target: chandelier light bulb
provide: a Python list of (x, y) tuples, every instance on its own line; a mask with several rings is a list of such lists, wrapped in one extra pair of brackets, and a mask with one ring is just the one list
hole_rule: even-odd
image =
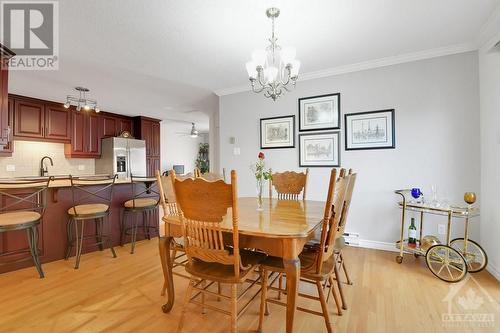
[(79, 103), (76, 108), (77, 111), (81, 111), (81, 106)]
[(250, 61), (246, 63), (246, 68), (249, 78), (255, 79), (256, 77), (257, 79), (257, 67), (253, 61)]
[(98, 113), (100, 112), (100, 108), (96, 106), (94, 109), (95, 112)]
[(282, 63), (286, 66), (292, 63), (295, 59), (296, 53), (296, 49), (292, 47), (286, 47), (281, 50), (281, 55)]
[(70, 103), (68, 101), (64, 104), (64, 108), (68, 109), (70, 107)]

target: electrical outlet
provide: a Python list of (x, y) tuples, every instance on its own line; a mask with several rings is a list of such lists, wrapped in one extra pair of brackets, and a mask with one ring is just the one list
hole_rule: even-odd
[(441, 235), (445, 235), (446, 233), (446, 226), (443, 224), (438, 224), (438, 234)]
[(241, 151), (239, 147), (234, 147), (233, 150), (233, 155), (237, 156), (241, 154)]
[(78, 170), (80, 171), (84, 171), (85, 169), (85, 165), (78, 165)]
[(15, 172), (16, 170), (16, 169), (15, 165), (6, 165), (6, 171), (9, 172)]

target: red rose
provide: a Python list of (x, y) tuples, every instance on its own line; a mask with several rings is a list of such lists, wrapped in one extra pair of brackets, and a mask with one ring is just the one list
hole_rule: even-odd
[(264, 159), (265, 156), (264, 155), (261, 151), (258, 156), (259, 159)]

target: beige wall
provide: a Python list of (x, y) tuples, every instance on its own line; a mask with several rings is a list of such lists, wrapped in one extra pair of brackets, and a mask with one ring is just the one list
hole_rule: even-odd
[[(0, 178), (15, 177), (35, 176), (39, 175), (40, 161), (43, 156), (50, 156), (53, 160), (55, 166), (50, 166), (50, 161), (48, 164), (49, 175), (83, 175), (94, 174), (95, 170), (95, 164), (94, 159), (67, 159), (64, 155), (64, 144), (58, 143), (51, 143), (28, 141), (14, 141), (14, 152), (12, 157), (0, 157)], [(16, 171), (7, 171), (7, 166), (14, 166)]]

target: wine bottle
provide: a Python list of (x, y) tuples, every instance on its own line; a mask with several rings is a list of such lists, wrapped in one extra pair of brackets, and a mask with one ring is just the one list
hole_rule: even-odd
[(417, 229), (415, 225), (415, 219), (413, 218), (411, 218), (411, 223), (408, 232), (408, 246), (412, 247), (416, 247), (416, 243), (417, 239), (416, 240), (417, 233)]

